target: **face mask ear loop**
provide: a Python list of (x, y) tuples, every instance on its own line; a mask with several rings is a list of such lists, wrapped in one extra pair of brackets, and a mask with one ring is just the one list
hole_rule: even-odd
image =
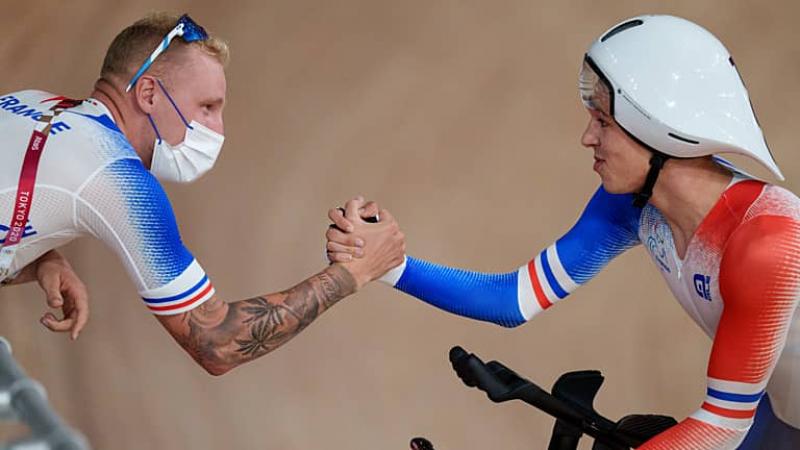
[(194, 129), (185, 118), (178, 107), (173, 99), (165, 88), (160, 79), (157, 79), (157, 82), (168, 99), (179, 116), (187, 128)]
[(158, 141), (159, 145), (162, 141), (162, 139), (159, 132), (157, 127), (155, 124), (155, 123), (150, 114), (147, 114), (148, 120), (149, 118), (150, 123), (154, 130), (156, 134)]

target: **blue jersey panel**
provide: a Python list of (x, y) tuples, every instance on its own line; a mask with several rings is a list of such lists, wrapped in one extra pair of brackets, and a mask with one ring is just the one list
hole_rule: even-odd
[(633, 206), (633, 196), (629, 194), (618, 195), (610, 194), (600, 187), (590, 201), (576, 224), (556, 244), (559, 259), (570, 278), (579, 284), (583, 284), (597, 274), (610, 260), (639, 243), (638, 230), (642, 209)]
[(502, 274), (485, 274), (447, 267), (408, 257), (406, 268), (396, 286), (400, 290), (447, 311), (474, 319), (492, 322), (509, 327), (522, 324), (526, 321), (520, 312), (517, 299), (517, 272)]
[(139, 159), (122, 159), (112, 163), (107, 167), (106, 172), (121, 193), (120, 197), (126, 204), (130, 224), (138, 234), (140, 242), (137, 246), (150, 273), (154, 274), (159, 278), (155, 280), (160, 286), (166, 284), (182, 274), (194, 259), (191, 253), (186, 249), (181, 241), (175, 218), (169, 201), (159, 182), (146, 170)]

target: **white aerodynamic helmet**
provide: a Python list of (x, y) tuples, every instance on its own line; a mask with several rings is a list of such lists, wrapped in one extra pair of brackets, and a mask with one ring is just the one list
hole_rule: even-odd
[(783, 176), (770, 152), (752, 108), (747, 90), (730, 54), (720, 41), (707, 30), (688, 20), (666, 15), (647, 15), (628, 19), (610, 29), (591, 45), (585, 56), (580, 78), (581, 98), (589, 108), (603, 107), (627, 133), (646, 146), (669, 157), (685, 158), (730, 152), (752, 157), (783, 181)]

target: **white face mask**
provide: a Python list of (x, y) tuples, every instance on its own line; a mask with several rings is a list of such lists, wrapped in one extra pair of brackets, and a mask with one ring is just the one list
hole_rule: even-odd
[(171, 97), (164, 87), (160, 80), (157, 81), (159, 85), (169, 100), (186, 127), (186, 131), (183, 141), (173, 146), (162, 139), (153, 119), (148, 115), (150, 122), (156, 133), (156, 139), (151, 164), (150, 171), (158, 180), (182, 183), (189, 183), (199, 178), (213, 167), (222, 147), (224, 140), (224, 136), (193, 120), (188, 123)]
[(174, 147), (165, 141), (157, 138), (154, 147), (150, 171), (158, 180), (182, 183), (188, 183), (196, 180), (212, 168), (221, 150), (224, 140), (224, 136), (192, 120), (187, 130), (183, 141)]

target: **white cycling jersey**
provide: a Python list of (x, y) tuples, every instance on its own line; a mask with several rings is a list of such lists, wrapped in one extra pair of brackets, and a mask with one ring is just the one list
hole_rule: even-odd
[[(39, 164), (29, 219), (10, 271), (13, 275), (48, 251), (61, 246), (80, 236), (88, 235), (100, 239), (118, 255), (148, 308), (156, 315), (177, 314), (193, 309), (213, 296), (214, 288), (200, 265), (182, 243), (170, 203), (160, 184), (144, 166), (132, 146), (114, 122), (111, 112), (99, 101), (88, 99), (61, 114), (54, 121)], [(63, 97), (41, 91), (27, 90), (0, 96), (0, 129), (6, 163), (0, 166), (0, 244), (4, 241), (14, 207), (21, 166), (36, 121)]]

